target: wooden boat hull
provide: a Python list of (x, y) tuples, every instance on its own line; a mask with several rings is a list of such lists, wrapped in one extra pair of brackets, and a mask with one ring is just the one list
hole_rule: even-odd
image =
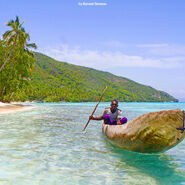
[(121, 125), (108, 125), (103, 123), (102, 127), (102, 131), (107, 137), (111, 143), (117, 146), (126, 150), (135, 151), (133, 152), (150, 153), (163, 152), (173, 147), (183, 140), (185, 136), (185, 130), (182, 134), (182, 131), (175, 129), (183, 126), (183, 113), (179, 108), (174, 110), (167, 110), (147, 113), (132, 120), (125, 124)]

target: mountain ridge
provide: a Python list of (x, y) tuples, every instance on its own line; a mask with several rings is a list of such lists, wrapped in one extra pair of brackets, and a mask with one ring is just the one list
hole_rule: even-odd
[(177, 102), (178, 100), (172, 96), (165, 92), (157, 90), (150, 86), (144, 85), (124, 77), (114, 75), (109, 72), (97, 70), (92, 68), (75, 65), (65, 62), (57, 61), (50, 57), (43, 54), (37, 52), (35, 55), (37, 62), (31, 78), (29, 86), (22, 92), (22, 96), (16, 93), (15, 99), (21, 99), (24, 101), (35, 101), (33, 100), (44, 102), (91, 102), (98, 101), (99, 97), (105, 86), (108, 86), (108, 89), (103, 98), (102, 101), (111, 101), (112, 99), (116, 99), (119, 101), (124, 101), (128, 102), (132, 101), (137, 102)]

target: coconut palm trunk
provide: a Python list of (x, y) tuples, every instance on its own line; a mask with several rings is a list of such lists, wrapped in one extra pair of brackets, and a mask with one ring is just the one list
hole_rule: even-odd
[(0, 92), (0, 98), (2, 96), (4, 91), (6, 87), (5, 85), (4, 85)]
[(9, 55), (5, 62), (4, 62), (0, 68), (0, 73), (4, 67), (12, 55), (14, 49), (16, 44), (16, 41), (13, 45)]

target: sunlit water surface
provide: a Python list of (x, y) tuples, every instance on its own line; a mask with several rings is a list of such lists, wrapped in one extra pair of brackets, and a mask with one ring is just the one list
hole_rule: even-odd
[[(18, 112), (13, 114), (0, 115), (0, 184), (12, 184), (33, 185), (37, 184), (41, 185), (76, 184), (134, 184), (185, 184), (185, 140), (172, 149), (164, 153), (158, 154), (140, 154), (122, 150), (108, 143), (102, 134), (101, 127), (101, 121), (91, 121), (88, 126), (85, 132), (81, 132), (96, 104), (97, 103), (44, 103), (42, 104), (31, 104), (36, 107), (31, 110), (23, 112)], [(175, 108), (185, 109), (185, 103), (120, 103), (119, 108), (123, 110), (123, 114), (130, 120), (144, 113), (154, 111), (168, 109), (177, 109)], [(109, 106), (109, 103), (101, 103), (98, 108), (95, 114), (97, 116), (101, 115), (105, 107)]]

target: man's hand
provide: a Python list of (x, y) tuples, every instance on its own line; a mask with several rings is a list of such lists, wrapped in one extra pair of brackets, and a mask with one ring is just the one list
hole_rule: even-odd
[(90, 118), (88, 119), (93, 120), (102, 120), (103, 118), (103, 116), (97, 117), (93, 117), (92, 115), (88, 117)]
[(92, 115), (90, 116), (89, 117), (90, 120), (94, 120), (94, 118)]
[(121, 125), (120, 119), (121, 118), (117, 119), (117, 125)]

